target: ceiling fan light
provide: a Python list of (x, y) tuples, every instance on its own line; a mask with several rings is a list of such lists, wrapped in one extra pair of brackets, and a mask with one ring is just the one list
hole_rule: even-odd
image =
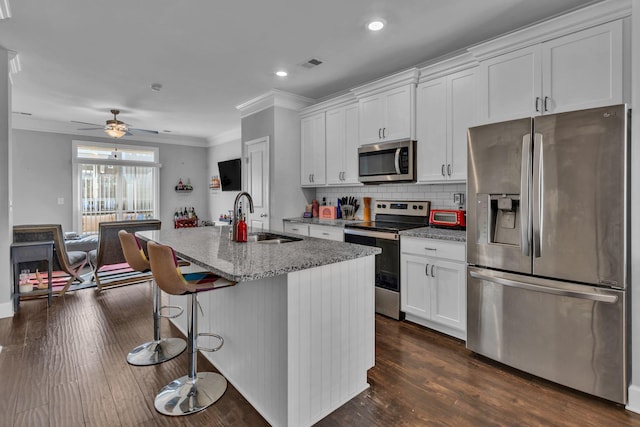
[(120, 138), (124, 136), (127, 132), (127, 130), (126, 126), (119, 124), (110, 124), (105, 127), (105, 133), (109, 136), (113, 138)]

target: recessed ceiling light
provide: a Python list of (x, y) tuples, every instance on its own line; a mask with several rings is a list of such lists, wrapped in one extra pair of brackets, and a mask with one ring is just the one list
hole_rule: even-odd
[(372, 20), (367, 26), (367, 28), (372, 31), (379, 31), (384, 28), (385, 24), (382, 20)]
[(288, 73), (286, 71), (282, 70), (279, 70), (275, 72), (276, 75), (280, 77), (284, 77), (288, 76)]

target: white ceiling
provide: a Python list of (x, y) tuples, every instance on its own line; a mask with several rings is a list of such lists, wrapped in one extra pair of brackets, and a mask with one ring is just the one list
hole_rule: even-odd
[[(12, 17), (0, 22), (0, 45), (18, 53), (22, 68), (13, 78), (13, 111), (32, 113), (30, 117), (14, 114), (14, 127), (38, 127), (35, 122), (62, 125), (70, 132), (85, 126), (72, 124), (71, 120), (103, 124), (113, 107), (122, 110), (119, 118), (134, 127), (161, 131), (171, 130), (171, 137), (214, 142), (238, 131), (241, 117), (235, 106), (275, 89), (317, 99), (328, 96), (586, 4), (592, 0), (292, 0), (177, 1), (173, 0), (10, 0)], [(382, 17), (388, 25), (376, 34), (365, 29), (366, 22), (374, 17)], [(306, 69), (298, 65), (313, 57), (326, 61), (315, 69)], [(273, 73), (279, 67), (290, 72), (287, 78), (276, 77)], [(160, 92), (151, 91), (150, 86), (154, 81), (164, 86)], [(104, 136), (100, 130), (94, 136)]]

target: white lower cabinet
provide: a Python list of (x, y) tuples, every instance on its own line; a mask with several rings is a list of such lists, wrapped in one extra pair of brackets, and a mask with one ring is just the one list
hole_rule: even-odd
[(299, 223), (301, 222), (284, 221), (283, 224), (284, 231), (288, 233), (296, 234), (318, 238), (337, 241), (344, 241), (344, 228), (339, 226), (322, 225)]
[(309, 236), (309, 227), (307, 224), (295, 222), (288, 221), (284, 221), (283, 224), (284, 231), (288, 233), (297, 234), (305, 236)]
[(309, 236), (319, 238), (337, 241), (344, 241), (344, 229), (341, 227), (332, 226), (318, 225), (312, 224), (314, 225), (309, 225)]
[(401, 310), (405, 312), (407, 320), (414, 322), (452, 336), (462, 339), (466, 339), (466, 286), (465, 243), (413, 237), (401, 237)]

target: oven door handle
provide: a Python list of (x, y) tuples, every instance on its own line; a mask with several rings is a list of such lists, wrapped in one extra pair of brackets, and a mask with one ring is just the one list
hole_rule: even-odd
[(350, 235), (368, 237), (381, 239), (386, 240), (392, 240), (396, 241), (399, 240), (399, 236), (397, 233), (376, 231), (368, 230), (361, 230), (357, 229), (345, 228), (343, 233), (346, 235)]

